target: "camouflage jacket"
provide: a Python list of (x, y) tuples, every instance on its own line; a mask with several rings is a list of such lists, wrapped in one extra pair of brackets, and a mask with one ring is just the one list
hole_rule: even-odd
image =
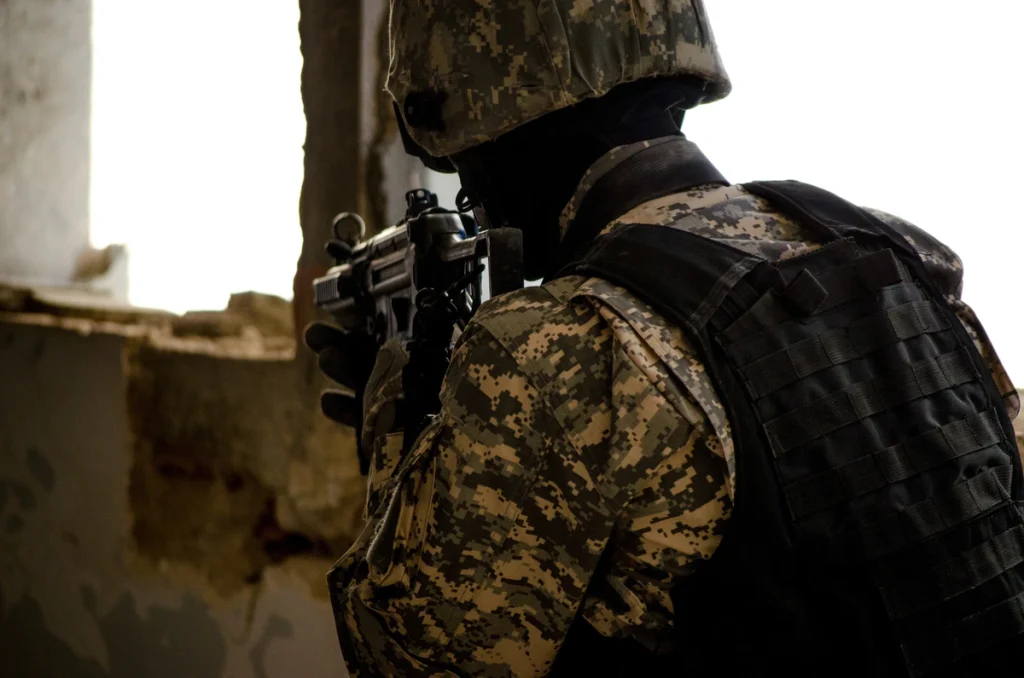
[[(601, 635), (630, 635), (653, 649), (666, 642), (674, 613), (669, 595), (672, 584), (713, 554), (729, 523), (734, 469), (729, 423), (686, 336), (623, 290), (599, 279), (570, 277), (496, 298), (484, 305), (459, 340), (442, 392), (443, 409), (404, 459), (394, 452), (401, 438), (393, 434), (375, 453), (364, 534), (338, 564), (344, 580), (334, 596), (346, 660), (353, 675), (421, 675), (532, 676), (546, 673), (578, 611)], [(803, 229), (739, 186), (698, 188), (645, 203), (608, 225), (605, 232), (634, 222), (686, 229), (780, 261), (818, 246)], [(1012, 387), (973, 312), (959, 300), (962, 266), (953, 252), (910, 224), (875, 212), (909, 237), (946, 291), (978, 343), (1015, 415), (1017, 404)], [(616, 149), (594, 164), (562, 216), (565, 230), (590, 187), (617, 164), (654, 141)]]

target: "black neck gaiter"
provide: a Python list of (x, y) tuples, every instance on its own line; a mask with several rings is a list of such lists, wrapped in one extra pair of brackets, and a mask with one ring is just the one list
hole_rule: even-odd
[(559, 217), (589, 167), (614, 147), (679, 134), (682, 114), (688, 95), (685, 81), (671, 81), (634, 83), (618, 88), (607, 95), (546, 116), (453, 158), (469, 201), (483, 208), (490, 226), (510, 226), (523, 230), (526, 273), (529, 280), (543, 278), (559, 260)]

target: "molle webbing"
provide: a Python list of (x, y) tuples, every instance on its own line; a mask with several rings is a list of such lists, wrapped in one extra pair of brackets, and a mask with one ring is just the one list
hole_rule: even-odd
[(872, 451), (848, 462), (790, 484), (785, 489), (792, 516), (797, 520), (892, 484), (906, 480), (918, 474), (967, 455), (1004, 442), (995, 412), (987, 412), (970, 416), (931, 430), (899, 444)]
[(945, 329), (949, 326), (933, 302), (920, 300), (885, 309), (846, 326), (773, 350), (770, 344), (760, 343), (758, 347), (764, 349), (767, 345), (770, 353), (741, 365), (739, 369), (755, 390), (752, 395), (760, 397), (827, 368), (839, 366), (892, 344)]
[[(811, 228), (827, 245), (818, 251), (776, 264), (678, 229), (634, 225), (603, 238), (570, 270), (602, 277), (627, 288), (686, 331), (697, 346), (733, 423), (738, 469), (737, 503), (730, 529), (748, 539), (788, 545), (790, 558), (822, 577), (852, 568), (878, 593), (878, 625), (888, 625), (909, 676), (971, 675), (976, 666), (996, 666), (986, 676), (1019, 676), (1024, 665), (1024, 525), (1019, 509), (1020, 463), (1006, 411), (974, 344), (906, 241), (881, 221), (822, 190), (791, 182), (745, 186)], [(862, 610), (809, 610), (823, 625), (833, 618), (872, 618), (872, 602), (864, 601)], [(741, 574), (759, 566), (742, 558), (708, 567), (729, 567)], [(786, 534), (764, 535), (755, 525), (783, 524)], [(769, 514), (782, 516), (778, 522), (764, 520)], [(862, 648), (886, 656), (881, 648)]]
[[(974, 347), (954, 334), (956, 319), (933, 298), (885, 306), (882, 287), (918, 285), (908, 275), (876, 277), (885, 284), (844, 293), (841, 303), (822, 303), (816, 313), (833, 312), (820, 324), (786, 313), (785, 290), (768, 289), (750, 311), (763, 322), (724, 314), (712, 318), (712, 325), (733, 329), (734, 342), (722, 341), (761, 421), (766, 451), (774, 457), (793, 529), (805, 543), (821, 544), (826, 558), (863, 563), (884, 598), (911, 676), (927, 675), (1024, 629), (1017, 595), (1024, 594), (1024, 531), (1020, 524), (974, 546), (966, 554), (952, 551), (923, 558), (919, 546), (952, 530), (971, 530), (993, 511), (1010, 505), (1014, 465), (1001, 419), (1007, 417), (998, 399), (979, 412), (971, 405), (985, 397), (980, 386), (983, 373), (973, 356)], [(785, 278), (810, 275), (826, 280), (839, 276), (816, 272), (812, 255), (780, 267)], [(935, 425), (910, 435), (894, 424), (894, 413), (918, 423), (931, 415)], [(779, 342), (778, 326), (788, 324), (814, 329), (797, 342)], [(843, 304), (855, 305), (863, 296), (880, 300), (873, 311), (852, 318), (843, 312)], [(863, 445), (852, 459), (834, 433), (881, 443)], [(962, 408), (931, 407), (929, 398), (944, 393)], [(997, 620), (1005, 626), (988, 635), (977, 630)], [(873, 255), (860, 255), (844, 268), (851, 270)], [(918, 290), (904, 289), (900, 297), (915, 297)], [(887, 558), (887, 568), (874, 567), (879, 558)], [(770, 305), (777, 310), (773, 317), (762, 310)], [(863, 270), (878, 270), (873, 264), (862, 264)]]
[[(820, 439), (836, 430), (923, 397), (975, 380), (978, 374), (966, 350), (961, 349), (954, 352), (932, 357), (897, 367), (870, 380), (854, 383), (765, 423), (764, 427), (774, 454), (780, 456), (793, 449)], [(756, 382), (749, 382), (751, 392), (764, 387)]]
[[(1022, 611), (1024, 535), (1018, 515), (1017, 526), (981, 541), (965, 553), (925, 554), (920, 545), (956, 530), (967, 531), (987, 521), (990, 512), (1013, 505), (1011, 493), (1020, 466), (1013, 440), (1006, 435), (1006, 414), (986, 372), (969, 337), (933, 288), (928, 299), (890, 306), (884, 289), (929, 283), (914, 261), (920, 281), (883, 263), (901, 249), (898, 236), (878, 222), (874, 239), (865, 239), (864, 251), (839, 268), (817, 269), (813, 255), (780, 265), (788, 281), (813, 276), (828, 291), (838, 278), (844, 293), (828, 295), (814, 312), (819, 315), (865, 297), (877, 300), (877, 310), (854, 318), (838, 312), (821, 327), (805, 321), (809, 336), (767, 356), (776, 358), (774, 368), (766, 361), (734, 364), (748, 390), (784, 484), (784, 496), (797, 533), (808, 542), (826, 542), (834, 555), (863, 561), (883, 595), (911, 675), (924, 675), (951, 665), (1002, 640), (1024, 632)], [(747, 187), (836, 235), (851, 238), (825, 193), (786, 183)], [(842, 443), (832, 435), (843, 428), (867, 440), (883, 441), (884, 446), (862, 450), (862, 455), (839, 465), (831, 461)], [(746, 335), (763, 334), (792, 319), (780, 319)], [(776, 307), (786, 307), (777, 290), (766, 290), (764, 298), (777, 298)], [(741, 319), (718, 318), (727, 327), (743, 326)], [(873, 218), (866, 215), (857, 226), (862, 234)], [(804, 447), (801, 457), (786, 454)]]

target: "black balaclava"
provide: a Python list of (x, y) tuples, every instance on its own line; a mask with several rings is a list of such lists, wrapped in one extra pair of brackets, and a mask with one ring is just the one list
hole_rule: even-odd
[(586, 100), (574, 106), (551, 113), (488, 142), (452, 156), (463, 185), (460, 208), (476, 207), (484, 227), (510, 226), (523, 231), (526, 278), (534, 281), (552, 273), (559, 260), (559, 218), (588, 168), (599, 158), (615, 147), (671, 135), (679, 135), (684, 110), (700, 101), (703, 85), (695, 79), (673, 78), (644, 80), (617, 87), (603, 97)]

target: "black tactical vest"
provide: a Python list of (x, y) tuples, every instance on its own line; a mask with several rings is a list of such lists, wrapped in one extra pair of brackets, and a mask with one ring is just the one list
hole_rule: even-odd
[(552, 672), (557, 675), (799, 676), (1024, 676), (1024, 522), (1020, 508), (1023, 476), (1011, 424), (996, 385), (972, 341), (908, 242), (884, 222), (827, 192), (794, 181), (745, 185), (828, 243), (816, 251), (778, 264), (685, 231), (659, 226), (629, 225), (591, 243), (562, 273), (599, 277), (624, 287), (685, 330), (703, 362), (729, 417), (737, 456), (736, 504), (722, 545), (698, 573), (679, 583), (674, 593), (676, 645), (671, 655), (653, 655), (632, 641), (604, 640), (580, 618), (574, 626)]

